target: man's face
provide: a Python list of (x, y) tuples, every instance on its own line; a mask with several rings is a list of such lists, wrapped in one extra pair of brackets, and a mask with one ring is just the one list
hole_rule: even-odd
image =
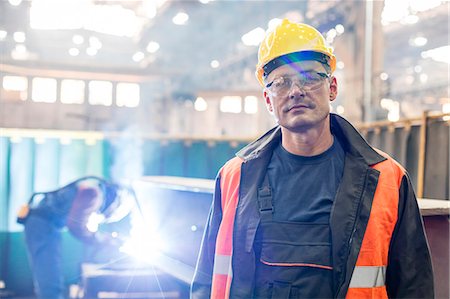
[(264, 96), (268, 110), (273, 114), (279, 125), (293, 132), (299, 132), (304, 130), (322, 125), (329, 117), (330, 108), (329, 103), (335, 99), (337, 94), (337, 82), (334, 77), (328, 78), (324, 78), (327, 72), (322, 64), (316, 61), (302, 61), (295, 63), (281, 66), (271, 72), (265, 80), (265, 84), (269, 86), (264, 89)]

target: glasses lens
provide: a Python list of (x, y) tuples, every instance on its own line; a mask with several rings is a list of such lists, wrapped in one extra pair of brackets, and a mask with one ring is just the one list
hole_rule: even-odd
[(293, 76), (281, 76), (276, 78), (270, 83), (266, 86), (274, 93), (280, 95), (288, 93), (294, 83), (298, 84), (303, 90), (308, 91), (317, 89), (321, 87), (322, 83), (328, 76), (327, 74), (311, 72), (305, 73), (298, 73)]

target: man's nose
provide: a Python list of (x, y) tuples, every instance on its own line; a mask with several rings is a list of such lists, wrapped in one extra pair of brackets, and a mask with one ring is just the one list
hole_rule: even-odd
[(298, 81), (297, 80), (293, 82), (289, 92), (289, 98), (291, 99), (295, 99), (299, 97), (304, 97), (305, 93), (302, 84)]

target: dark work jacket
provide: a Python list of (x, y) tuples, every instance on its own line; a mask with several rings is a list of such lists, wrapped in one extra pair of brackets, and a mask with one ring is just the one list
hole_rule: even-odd
[[(352, 125), (340, 116), (330, 114), (331, 132), (342, 145), (346, 154), (343, 176), (331, 211), (330, 224), (332, 240), (333, 292), (335, 298), (344, 298), (347, 293), (369, 218), (373, 199), (380, 172), (370, 166), (387, 160), (368, 144)], [(253, 244), (260, 218), (257, 200), (257, 191), (262, 182), (272, 155), (273, 149), (281, 142), (281, 129), (277, 126), (236, 154), (242, 160), (239, 195), (233, 230), (233, 252), (232, 263), (233, 275), (229, 298), (251, 298), (253, 293), (255, 268), (255, 256)], [(407, 175), (403, 175), (399, 190), (398, 219), (394, 229), (389, 247), (388, 262), (386, 273), (386, 288), (389, 298), (434, 298), (432, 265), (427, 242), (420, 213), (411, 183)], [(191, 298), (210, 298), (216, 239), (222, 217), (220, 179), (220, 173), (216, 180), (216, 188), (212, 206), (205, 231), (196, 270), (191, 288)]]

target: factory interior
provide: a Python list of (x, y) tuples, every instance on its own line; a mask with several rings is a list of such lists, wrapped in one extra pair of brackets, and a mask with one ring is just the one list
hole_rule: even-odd
[(309, 0), (288, 1), (200, 0), (0, 0), (0, 298), (32, 299), (36, 297), (23, 223), (18, 222), (22, 208), (46, 192), (51, 192), (83, 178), (93, 178), (126, 186), (128, 210), (111, 222), (89, 218), (89, 231), (103, 233), (123, 242), (120, 247), (93, 246), (82, 241), (61, 224), (61, 268), (65, 298), (189, 298), (189, 292), (215, 187), (214, 180), (222, 166), (242, 148), (276, 125), (273, 115), (268, 112), (262, 89), (255, 76), (259, 46), (266, 32), (286, 18), (313, 26), (323, 35), (337, 58), (335, 76), (339, 84), (337, 99), (330, 103), (330, 111), (345, 118), (354, 125), (370, 145), (387, 153), (407, 170), (417, 197), (432, 257), (436, 298), (449, 298), (450, 210), (450, 2), (438, 0), (323, 1)]

